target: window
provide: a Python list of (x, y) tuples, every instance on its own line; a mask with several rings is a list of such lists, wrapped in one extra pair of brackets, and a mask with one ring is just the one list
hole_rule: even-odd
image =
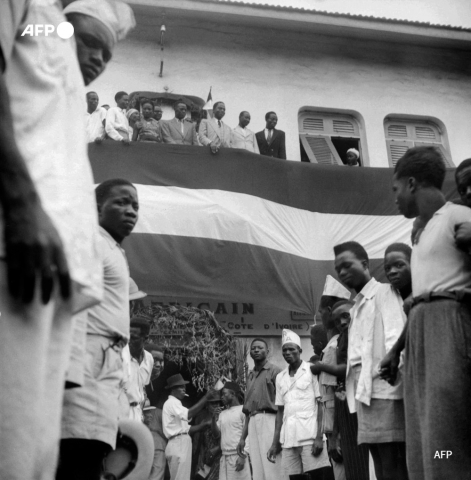
[(346, 153), (351, 148), (357, 149), (360, 153), (360, 158), (359, 162), (360, 166), (364, 166), (364, 153), (362, 150), (362, 132), (358, 121), (353, 115), (334, 112), (302, 110), (299, 115), (299, 125), (301, 157), (302, 161), (322, 164), (327, 165), (342, 165), (346, 164)]
[(454, 167), (449, 151), (446, 146), (446, 140), (444, 134), (444, 129), (439, 127), (439, 125), (429, 120), (386, 117), (384, 125), (386, 141), (390, 166), (395, 166), (397, 162), (406, 152), (409, 148), (419, 146), (434, 146), (441, 152), (447, 167)]

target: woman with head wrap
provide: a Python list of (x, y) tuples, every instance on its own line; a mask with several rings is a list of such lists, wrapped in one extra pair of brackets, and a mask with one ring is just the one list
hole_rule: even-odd
[(129, 128), (129, 139), (133, 139), (133, 133), (134, 127), (137, 121), (139, 120), (140, 116), (139, 111), (133, 108), (131, 108), (125, 113), (127, 120), (128, 118), (129, 125), (128, 130)]
[(349, 166), (353, 166), (357, 167), (360, 166), (359, 161), (360, 155), (358, 150), (354, 148), (351, 148), (347, 150), (346, 157), (346, 165)]
[(142, 109), (143, 117), (140, 121), (136, 122), (132, 138), (133, 141), (148, 142), (155, 142), (162, 143), (161, 125), (160, 123), (152, 117), (153, 113), (153, 104), (149, 101), (144, 101), (142, 104)]

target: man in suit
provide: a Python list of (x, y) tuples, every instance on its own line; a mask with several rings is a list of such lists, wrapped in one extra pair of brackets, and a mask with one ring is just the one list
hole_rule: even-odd
[(200, 143), (204, 146), (210, 146), (211, 151), (214, 155), (218, 152), (220, 147), (227, 147), (232, 148), (232, 129), (223, 122), (222, 119), (225, 114), (225, 104), (219, 101), (214, 104), (213, 111), (214, 118), (210, 119), (203, 119), (200, 124), (199, 131), (199, 137)]
[(255, 135), (256, 134), (247, 128), (247, 127), (250, 122), (251, 118), (250, 113), (246, 111), (242, 111), (239, 116), (239, 125), (233, 129), (232, 136), (232, 148), (238, 148), (245, 149), (251, 152), (259, 154), (259, 150), (257, 141)]
[(278, 119), (275, 112), (269, 112), (265, 115), (266, 127), (263, 131), (258, 132), (256, 136), (261, 156), (263, 155), (286, 160), (285, 139), (285, 132), (275, 129)]
[(177, 101), (174, 105), (175, 115), (174, 119), (166, 121), (162, 121), (162, 132), (163, 142), (169, 144), (194, 145), (198, 145), (195, 127), (195, 124), (188, 120), (186, 120), (187, 108), (186, 104), (181, 101)]

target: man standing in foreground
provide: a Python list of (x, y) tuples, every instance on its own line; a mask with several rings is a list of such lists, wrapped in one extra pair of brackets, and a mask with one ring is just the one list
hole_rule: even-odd
[(288, 474), (291, 480), (299, 480), (307, 474), (310, 480), (323, 480), (323, 467), (331, 468), (322, 432), (322, 409), (320, 404), (321, 396), (317, 378), (310, 372), (310, 364), (301, 360), (300, 354), (302, 353), (300, 337), (292, 331), (283, 329), (282, 347), (283, 357), (288, 364), (287, 368), (277, 375), (276, 382), (276, 404), (278, 408), (275, 431), (273, 438), (273, 443), (267, 454), (269, 460), (274, 463), (280, 443), (283, 449), (282, 458), (283, 470)]
[[(471, 417), (469, 413), (469, 400), (471, 396), (471, 320), (470, 307), (471, 261), (467, 248), (462, 250), (456, 244), (455, 233), (463, 223), (471, 222), (471, 209), (447, 202), (441, 190), (445, 176), (445, 166), (440, 153), (432, 147), (417, 147), (409, 149), (396, 165), (393, 180), (393, 189), (399, 211), (407, 218), (420, 217), (426, 225), (413, 249), (411, 263), (413, 306), (410, 312), (407, 328), (382, 362), (382, 377), (394, 384), (397, 373), (396, 365), (401, 351), (405, 345), (404, 378), (408, 468), (410, 480), (471, 479)], [(451, 452), (447, 459), (441, 460), (441, 450)]]
[(168, 378), (166, 389), (170, 390), (170, 394), (168, 400), (164, 403), (162, 417), (164, 434), (168, 440), (165, 454), (169, 465), (171, 480), (190, 480), (191, 470), (192, 443), (190, 435), (210, 427), (211, 420), (190, 428), (188, 422), (199, 412), (203, 409), (207, 402), (211, 391), (210, 389), (192, 408), (188, 409), (181, 404), (186, 395), (186, 386), (189, 382), (184, 380), (179, 373)]
[(62, 421), (62, 436), (59, 467), (56, 478), (60, 480), (99, 480), (104, 456), (115, 446), (118, 427), (120, 385), (123, 377), (122, 348), (129, 340), (130, 335), (129, 316), (129, 270), (125, 253), (121, 246), (124, 239), (130, 235), (137, 221), (139, 207), (136, 188), (127, 180), (115, 179), (102, 182), (96, 189), (96, 196), (101, 236), (99, 246), (102, 261), (105, 290), (103, 301), (88, 310), (86, 357), (87, 361), (84, 367), (84, 386), (65, 391)]
[(281, 462), (281, 447), (277, 452), (277, 466), (267, 460), (267, 453), (271, 445), (275, 429), (275, 421), (278, 408), (275, 403), (276, 385), (276, 377), (282, 370), (267, 360), (269, 352), (266, 341), (260, 338), (256, 338), (252, 342), (250, 349), (250, 355), (255, 364), (253, 369), (248, 375), (245, 401), (243, 409), (246, 419), (243, 431), (237, 449), (239, 456), (245, 457), (244, 451), (247, 435), (249, 439), (249, 450), (253, 471), (253, 478), (259, 480), (280, 480), (284, 477), (279, 466)]
[(83, 114), (84, 90), (73, 39), (58, 39), (56, 35), (42, 36), (21, 35), (28, 25), (57, 25), (65, 21), (59, 2), (33, 1), (0, 2), (0, 208), (2, 212), (0, 223), (0, 338), (0, 446), (0, 478), (11, 480), (49, 480), (54, 477), (59, 441), (61, 404), (71, 343), (71, 318), (73, 314), (99, 301), (102, 293), (101, 268), (95, 245), (98, 229), (93, 194), (93, 179), (87, 156)]

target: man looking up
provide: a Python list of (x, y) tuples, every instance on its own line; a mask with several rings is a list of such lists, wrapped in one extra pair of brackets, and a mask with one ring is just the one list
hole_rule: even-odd
[(249, 451), (252, 464), (254, 479), (263, 480), (280, 480), (284, 477), (279, 466), (281, 462), (280, 447), (277, 452), (278, 467), (267, 460), (267, 452), (271, 446), (274, 433), (277, 408), (275, 404), (276, 384), (276, 376), (282, 370), (267, 360), (269, 350), (266, 341), (261, 338), (257, 338), (252, 341), (250, 349), (250, 355), (254, 362), (254, 369), (249, 372), (243, 411), (246, 416), (244, 428), (237, 449), (239, 456), (244, 457), (246, 438), (249, 437)]
[(282, 159), (286, 159), (285, 140), (285, 132), (280, 130), (274, 129), (278, 122), (278, 118), (275, 112), (268, 112), (265, 116), (266, 124), (266, 128), (256, 134), (259, 150), (261, 155)]
[(216, 154), (221, 147), (232, 147), (232, 129), (221, 120), (225, 115), (226, 108), (224, 103), (218, 100), (213, 107), (213, 119), (203, 119), (200, 124), (199, 129), (199, 140), (203, 146), (209, 146), (212, 153)]
[(162, 123), (162, 130), (163, 142), (171, 144), (198, 145), (197, 136), (194, 123), (186, 120), (187, 111), (187, 107), (185, 103), (181, 101), (178, 101), (174, 103), (175, 116), (172, 120), (164, 121)]
[(310, 364), (301, 360), (300, 356), (302, 352), (300, 337), (290, 330), (283, 329), (282, 350), (284, 359), (288, 363), (288, 367), (276, 376), (276, 403), (278, 407), (275, 430), (272, 445), (267, 453), (268, 459), (272, 462), (276, 462), (276, 454), (280, 444), (283, 448), (282, 459), (283, 468), (292, 480), (297, 480), (306, 476), (311, 480), (323, 480), (322, 468), (331, 467), (323, 440), (322, 429), (322, 410), (319, 405), (321, 396), (317, 379), (310, 371)]
[(167, 401), (163, 404), (163, 432), (168, 441), (165, 453), (169, 466), (171, 480), (190, 480), (191, 468), (192, 444), (190, 435), (210, 427), (211, 419), (198, 425), (190, 427), (188, 423), (199, 412), (203, 409), (207, 402), (212, 390), (209, 390), (195, 405), (188, 409), (181, 404), (186, 395), (186, 386), (189, 382), (184, 380), (179, 373), (168, 378), (166, 389), (171, 391)]
[(212, 419), (212, 429), (214, 437), (220, 439), (222, 454), (220, 462), (219, 480), (251, 480), (250, 466), (246, 457), (239, 456), (237, 453), (238, 440), (242, 433), (245, 422), (245, 415), (239, 401), (238, 396), (240, 392), (239, 386), (233, 382), (226, 382), (222, 390), (221, 399), (226, 409), (222, 411), (220, 408), (215, 410)]
[(135, 187), (128, 180), (112, 179), (102, 183), (95, 189), (100, 229), (99, 255), (103, 263), (103, 273), (105, 292), (102, 302), (88, 310), (86, 354), (86, 362), (84, 366), (84, 386), (65, 391), (62, 420), (62, 437), (60, 453), (60, 462), (56, 478), (60, 480), (99, 480), (103, 458), (115, 445), (118, 427), (120, 385), (123, 377), (122, 348), (129, 340), (130, 335), (129, 318), (129, 270), (124, 250), (120, 247), (124, 239), (130, 235), (138, 219), (139, 204)]
[[(426, 225), (413, 249), (411, 263), (413, 305), (410, 311), (406, 335), (398, 341), (382, 363), (382, 376), (392, 383), (396, 380), (394, 371), (389, 372), (391, 363), (395, 362), (405, 344), (404, 378), (407, 431), (407, 453), (410, 480), (431, 480), (447, 478), (463, 478), (463, 472), (471, 473), (471, 417), (469, 413), (469, 400), (471, 396), (470, 356), (471, 334), (471, 321), (469, 293), (471, 282), (471, 260), (467, 251), (457, 246), (455, 235), (460, 226), (471, 221), (471, 209), (447, 202), (441, 190), (445, 176), (445, 165), (440, 153), (432, 147), (417, 147), (409, 149), (396, 165), (393, 180), (393, 190), (399, 211), (407, 218), (420, 217)], [(453, 452), (445, 463), (437, 462), (436, 452), (443, 450)]]
[(86, 119), (86, 125), (87, 141), (89, 142), (101, 143), (106, 136), (105, 129), (106, 111), (103, 107), (98, 107), (99, 98), (96, 92), (88, 92), (86, 95), (87, 106)]
[(135, 25), (134, 15), (130, 7), (121, 1), (111, 1), (101, 0), (97, 1), (85, 0), (75, 0), (64, 9), (64, 13), (74, 28), (74, 36), (76, 43), (78, 60), (85, 85), (89, 85), (94, 80), (103, 72), (111, 58), (114, 46), (121, 40), (125, 38), (127, 34)]
[(129, 123), (126, 116), (126, 112), (129, 102), (129, 97), (126, 92), (120, 91), (115, 96), (115, 100), (118, 106), (108, 109), (106, 119), (105, 128), (106, 132), (111, 139), (122, 142), (125, 146), (130, 146), (129, 129)]
[(386, 384), (378, 376), (377, 367), (384, 355), (394, 344), (400, 335), (406, 320), (402, 305), (402, 300), (397, 291), (389, 284), (381, 284), (371, 277), (368, 256), (364, 248), (357, 242), (352, 241), (334, 246), (335, 262), (335, 269), (341, 281), (357, 293), (351, 313), (352, 318), (349, 331), (346, 387), (347, 399), (350, 412), (358, 412), (358, 444), (367, 444), (374, 461), (376, 476), (381, 479), (402, 480), (407, 478), (404, 450), (405, 429), (402, 382), (393, 387)]
[(246, 111), (242, 111), (239, 116), (239, 122), (238, 126), (234, 128), (232, 132), (232, 136), (233, 140), (232, 145), (233, 148), (238, 148), (245, 149), (251, 152), (259, 154), (259, 149), (257, 141), (254, 133), (246, 127), (249, 125), (251, 118), (250, 113)]

